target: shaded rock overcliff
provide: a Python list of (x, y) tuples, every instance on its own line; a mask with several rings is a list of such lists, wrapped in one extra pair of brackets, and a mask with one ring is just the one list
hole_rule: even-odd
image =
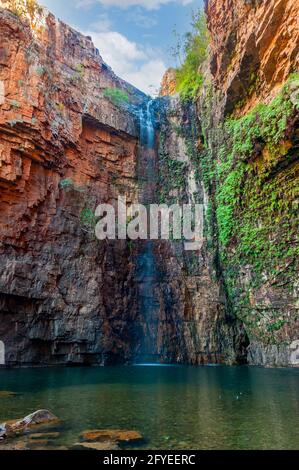
[[(211, 241), (206, 230), (204, 243), (193, 251), (187, 251), (183, 241), (163, 241), (155, 248), (160, 281), (160, 317), (162, 321), (160, 328), (166, 337), (168, 356), (172, 362), (178, 362), (196, 364), (221, 363), (232, 364), (246, 362), (247, 338), (242, 324), (229, 309), (215, 254), (210, 248)], [(182, 207), (186, 204), (202, 204), (207, 215), (209, 208), (209, 196), (199, 170), (200, 146), (200, 137), (195, 106), (190, 103), (182, 103), (178, 97), (159, 99), (159, 136), (157, 188), (158, 202), (170, 207), (175, 203)], [(165, 323), (170, 326), (165, 329)]]

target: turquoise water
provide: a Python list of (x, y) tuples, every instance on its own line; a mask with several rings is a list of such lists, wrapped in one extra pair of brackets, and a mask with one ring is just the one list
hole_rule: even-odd
[(81, 432), (88, 429), (119, 429), (139, 430), (146, 440), (141, 448), (158, 449), (299, 449), (299, 369), (270, 369), (243, 367), (154, 367), (141, 365), (127, 367), (0, 370), (0, 390), (18, 392), (17, 396), (0, 399), (0, 421), (22, 417), (40, 408), (49, 409), (62, 420), (53, 430), (60, 430), (60, 436), (54, 445), (68, 447), (77, 442)]

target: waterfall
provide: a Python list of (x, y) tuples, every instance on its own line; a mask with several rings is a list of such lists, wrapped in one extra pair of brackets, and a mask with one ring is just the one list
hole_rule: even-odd
[(148, 149), (154, 149), (155, 143), (155, 133), (154, 118), (152, 113), (152, 109), (153, 101), (151, 100), (147, 102), (145, 117), (144, 119), (143, 111), (141, 109), (141, 137), (144, 137), (144, 129), (145, 131), (145, 139), (144, 143)]
[(140, 112), (140, 142), (141, 148), (139, 164), (139, 177), (141, 185), (140, 202), (145, 205), (150, 204), (155, 202), (156, 174), (155, 170), (156, 164), (155, 137), (155, 121), (153, 111), (153, 105), (154, 101), (150, 100), (147, 103), (145, 107), (141, 107)]
[[(140, 242), (137, 264), (138, 300), (139, 315), (141, 319), (142, 331), (142, 337), (136, 353), (136, 362), (158, 362), (159, 358), (158, 349), (158, 328), (159, 312), (160, 306), (157, 297), (156, 289), (158, 282), (158, 276), (154, 253), (154, 243), (150, 240)], [(153, 108), (153, 101), (148, 101), (145, 106), (140, 109), (140, 147), (139, 164), (140, 202), (146, 206), (155, 202), (156, 180), (156, 167), (155, 130), (155, 122)]]
[(0, 341), (0, 365), (5, 365), (5, 346), (3, 341)]

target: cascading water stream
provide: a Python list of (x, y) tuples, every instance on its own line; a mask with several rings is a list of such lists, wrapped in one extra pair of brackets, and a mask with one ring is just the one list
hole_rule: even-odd
[[(140, 243), (140, 248), (137, 263), (138, 296), (139, 312), (141, 319), (143, 334), (136, 356), (136, 362), (145, 362), (149, 361), (154, 363), (159, 361), (158, 346), (158, 333), (159, 303), (157, 299), (156, 289), (157, 283), (157, 272), (154, 251), (154, 244), (150, 239)], [(154, 116), (152, 107), (154, 101), (149, 101), (140, 111), (140, 142), (141, 146), (139, 162), (140, 203), (146, 206), (155, 202), (156, 178), (156, 164), (155, 133)]]

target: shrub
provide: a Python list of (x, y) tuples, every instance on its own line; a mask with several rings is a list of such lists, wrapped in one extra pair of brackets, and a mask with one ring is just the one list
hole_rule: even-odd
[(80, 214), (80, 221), (83, 227), (84, 228), (93, 231), (95, 228), (97, 220), (95, 216), (94, 211), (88, 207), (87, 207), (83, 209)]
[(123, 90), (116, 88), (106, 88), (104, 92), (104, 96), (111, 101), (114, 105), (118, 106), (122, 106), (125, 104), (129, 103), (129, 97), (127, 93)]
[(83, 78), (84, 77), (85, 67), (84, 65), (80, 63), (81, 64), (77, 64), (75, 70), (76, 68), (76, 72), (80, 78)]
[(20, 103), (18, 101), (14, 100), (12, 100), (11, 103), (11, 107), (15, 109), (19, 109), (20, 107)]
[(73, 188), (74, 187), (74, 183), (72, 179), (71, 178), (67, 178), (60, 181), (60, 188), (64, 190)]
[(206, 59), (209, 42), (209, 36), (205, 16), (201, 10), (193, 14), (192, 25), (192, 31), (185, 34), (182, 38), (177, 35), (177, 44), (173, 51), (174, 57), (182, 63), (176, 69), (176, 89), (181, 95), (182, 99), (195, 99), (203, 82), (203, 76), (200, 71), (200, 67)]

